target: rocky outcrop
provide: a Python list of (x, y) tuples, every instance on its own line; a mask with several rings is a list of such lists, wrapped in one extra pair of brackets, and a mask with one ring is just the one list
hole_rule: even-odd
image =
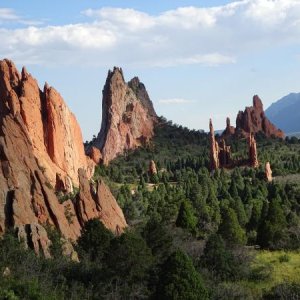
[(157, 121), (157, 117), (150, 99), (144, 85), (136, 77), (127, 84), (124, 79), (122, 69), (114, 67), (113, 71), (109, 71), (107, 79), (103, 90), (102, 111), (102, 119), (101, 130), (97, 137), (86, 149), (87, 154), (91, 156), (91, 145), (101, 150), (103, 164), (107, 164), (119, 154), (121, 154), (126, 150), (136, 148), (148, 142), (153, 137), (154, 125)]
[(84, 169), (79, 169), (80, 191), (78, 197), (77, 205), (76, 209), (79, 221), (82, 226), (86, 221), (96, 218), (101, 219), (101, 220), (105, 226), (117, 234), (121, 233), (127, 225), (125, 218), (122, 211), (118, 205), (115, 199), (108, 188), (103, 181), (99, 181), (95, 183), (95, 186), (91, 185), (87, 179)]
[(151, 160), (149, 164), (149, 174), (152, 175), (157, 174), (157, 170), (155, 162), (152, 160)]
[(268, 182), (272, 182), (273, 178), (272, 176), (272, 172), (270, 164), (270, 162), (266, 162), (265, 167), (265, 176)]
[(101, 151), (97, 148), (93, 146), (91, 146), (89, 150), (88, 156), (91, 158), (94, 163), (99, 164), (102, 162), (102, 156)]
[(214, 128), (213, 127), (212, 121), (210, 118), (209, 123), (209, 128), (210, 130), (209, 135), (210, 153), (210, 166), (211, 170), (215, 170), (219, 168), (219, 147), (218, 143), (215, 138)]
[(254, 168), (257, 168), (259, 165), (257, 154), (257, 147), (255, 138), (253, 133), (250, 133), (249, 137), (248, 138), (248, 145), (249, 161), (249, 165)]
[(146, 110), (149, 115), (150, 116), (155, 118), (158, 116), (157, 115), (154, 109), (153, 104), (149, 96), (145, 86), (143, 83), (141, 83), (138, 77), (135, 77), (128, 82), (128, 86), (132, 89), (135, 94), (137, 98), (142, 104), (143, 106)]
[(215, 170), (219, 168), (230, 167), (231, 163), (231, 147), (226, 145), (226, 141), (223, 138), (219, 141), (216, 140), (213, 126), (212, 121), (210, 118), (209, 124), (210, 132), (209, 132), (210, 154), (210, 166), (211, 170)]
[(21, 74), (19, 74), (13, 63), (7, 60), (2, 60), (0, 64), (1, 89), (0, 94), (1, 99), (5, 99), (10, 105), (10, 111), (13, 116), (20, 114), (31, 144), (33, 148), (34, 155), (38, 161), (39, 168), (44, 170), (48, 179), (54, 187), (56, 183), (57, 174), (59, 174), (62, 180), (68, 180), (64, 185), (69, 185), (70, 181), (78, 186), (79, 185), (77, 172), (80, 167), (86, 169), (90, 177), (93, 171), (93, 164), (85, 155), (82, 140), (82, 136), (80, 128), (75, 117), (68, 108), (59, 93), (53, 88), (45, 84), (43, 91), (40, 90), (37, 81), (23, 68)]
[(219, 144), (219, 161), (220, 167), (226, 167), (230, 166), (231, 162), (231, 147), (226, 145), (225, 139), (221, 139), (220, 143)]
[(240, 111), (237, 116), (236, 121), (236, 125), (235, 134), (239, 136), (248, 137), (251, 133), (255, 134), (261, 132), (267, 137), (271, 137), (273, 136), (279, 138), (284, 138), (284, 132), (279, 129), (277, 129), (275, 125), (270, 122), (268, 118), (267, 118), (263, 109), (263, 105), (261, 100), (256, 94), (253, 98), (253, 106), (249, 107), (246, 107), (244, 111)]
[(228, 116), (226, 119), (226, 128), (224, 132), (223, 131), (223, 135), (228, 136), (234, 135), (235, 133), (235, 127), (231, 126), (230, 118)]
[(39, 255), (42, 253), (44, 257), (48, 258), (52, 257), (51, 256), (49, 248), (51, 244), (51, 242), (48, 237), (47, 234), (46, 230), (41, 225), (37, 224), (27, 224), (25, 225), (21, 225), (17, 227), (17, 232), (19, 241), (23, 243), (26, 249), (30, 248), (29, 247), (34, 249), (35, 253)]
[[(78, 168), (83, 169), (87, 181), (92, 173), (94, 164), (84, 154), (81, 132), (75, 118), (66, 106), (59, 94), (52, 88), (46, 85), (43, 92), (39, 90), (37, 83), (25, 69), (19, 74), (12, 62), (4, 59), (0, 64), (0, 236), (7, 228), (18, 228), (19, 237), (27, 241), (27, 245), (31, 247), (38, 253), (42, 251), (45, 256), (50, 256), (46, 249), (49, 245), (47, 235), (43, 228), (45, 224), (57, 228), (67, 240), (75, 241), (80, 235), (81, 228), (84, 224), (77, 214), (78, 198), (60, 203), (55, 190), (65, 193), (72, 191), (72, 185), (79, 183)], [(99, 213), (96, 217), (103, 221), (106, 226), (114, 230), (119, 226), (122, 230), (127, 223), (122, 217), (122, 212), (113, 197), (102, 184), (96, 191), (92, 198), (87, 199), (83, 205), (88, 206), (94, 203), (94, 197), (99, 203)], [(94, 218), (94, 215), (87, 215), (84, 221)], [(112, 218), (111, 224), (108, 219)]]

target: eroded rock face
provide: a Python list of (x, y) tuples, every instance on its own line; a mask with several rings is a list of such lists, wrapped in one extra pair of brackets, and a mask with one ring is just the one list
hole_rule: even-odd
[(91, 219), (97, 218), (101, 220), (105, 226), (115, 233), (118, 234), (122, 233), (127, 226), (125, 218), (122, 211), (108, 188), (102, 180), (96, 182), (96, 186), (92, 186), (87, 179), (84, 169), (79, 169), (80, 191), (77, 200), (77, 205), (76, 209), (80, 225), (82, 226), (85, 222)]
[(94, 163), (99, 164), (102, 162), (102, 156), (101, 151), (97, 148), (93, 146), (92, 145), (89, 149), (89, 150), (87, 154), (90, 157)]
[(226, 167), (230, 166), (231, 162), (231, 147), (226, 145), (225, 139), (221, 139), (220, 143), (219, 144), (219, 161), (220, 167)]
[(51, 242), (48, 237), (47, 233), (43, 226), (42, 226), (38, 224), (24, 224), (26, 225), (21, 225), (17, 227), (17, 229), (18, 237), (19, 241), (23, 242), (26, 249), (30, 248), (29, 247), (34, 249), (35, 253), (39, 255), (42, 253), (44, 257), (48, 258), (52, 257), (51, 256), (49, 249)]
[[(79, 184), (77, 172), (80, 167), (86, 169), (89, 176), (92, 176), (93, 168), (93, 163), (85, 156), (81, 131), (76, 119), (68, 108), (60, 95), (54, 88), (50, 87), (46, 83), (43, 91), (40, 90), (37, 82), (23, 67), (21, 75), (19, 74), (13, 63), (7, 59), (0, 62), (0, 77), (2, 82), (0, 92), (1, 99), (5, 98), (10, 105), (10, 113), (14, 116), (20, 114), (27, 131), (29, 140), (33, 147), (34, 155), (38, 161), (40, 168), (44, 170), (50, 183), (55, 187), (58, 173), (64, 181), (67, 176), (76, 186)], [(69, 181), (64, 184), (69, 186)]]
[[(0, 236), (9, 228), (17, 228), (19, 233), (38, 254), (41, 250), (46, 257), (50, 256), (46, 249), (49, 245), (47, 235), (43, 227), (46, 224), (57, 228), (66, 240), (74, 241), (79, 237), (85, 221), (95, 217), (99, 218), (107, 227), (116, 231), (118, 226), (122, 229), (127, 225), (121, 210), (110, 192), (99, 183), (98, 188), (94, 194), (90, 191), (91, 198), (85, 201), (83, 208), (97, 202), (97, 214), (88, 214), (84, 220), (77, 213), (78, 198), (74, 202), (70, 200), (60, 203), (55, 191), (71, 192), (73, 183), (79, 182), (78, 168), (83, 169), (87, 184), (92, 173), (94, 164), (84, 155), (81, 133), (75, 118), (70, 112), (57, 92), (46, 85), (43, 92), (38, 89), (37, 83), (24, 68), (20, 75), (11, 61), (5, 60), (0, 62)], [(87, 189), (83, 185), (83, 192)]]
[(270, 162), (266, 162), (265, 169), (265, 176), (268, 182), (272, 182), (273, 179), (272, 174), (272, 170), (270, 164)]
[(268, 137), (275, 136), (273, 137), (284, 138), (284, 132), (279, 129), (277, 129), (275, 125), (271, 123), (267, 117), (266, 117), (263, 109), (263, 105), (261, 100), (256, 94), (253, 98), (253, 106), (245, 108), (244, 112), (240, 111), (237, 116), (236, 123), (236, 128), (235, 133), (244, 137), (248, 137), (250, 133), (254, 133), (253, 134), (261, 132), (265, 134), (267, 138)]
[[(136, 148), (148, 142), (153, 136), (154, 125), (157, 119), (153, 106), (144, 85), (136, 77), (127, 84), (124, 79), (122, 69), (115, 67), (113, 71), (109, 71), (107, 79), (103, 90), (102, 113), (102, 120), (101, 129), (96, 140), (94, 141), (93, 146), (101, 150), (103, 163), (106, 164), (120, 154), (126, 150)], [(90, 153), (90, 147), (87, 147), (87, 153)]]
[(254, 168), (258, 167), (259, 165), (257, 154), (257, 147), (255, 138), (253, 133), (250, 133), (248, 140), (248, 144), (249, 160), (249, 165)]

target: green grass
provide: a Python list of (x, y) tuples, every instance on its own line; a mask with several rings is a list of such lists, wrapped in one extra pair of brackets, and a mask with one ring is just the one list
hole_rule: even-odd
[(253, 262), (251, 266), (252, 279), (248, 281), (242, 282), (242, 286), (243, 285), (249, 288), (253, 291), (254, 296), (261, 298), (262, 294), (267, 291), (271, 290), (271, 288), (279, 284), (287, 282), (290, 283), (296, 283), (300, 284), (300, 253), (293, 251), (258, 251)]

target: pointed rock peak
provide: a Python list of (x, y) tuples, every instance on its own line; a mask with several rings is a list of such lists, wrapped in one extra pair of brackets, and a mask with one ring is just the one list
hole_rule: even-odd
[(46, 82), (45, 81), (44, 88), (44, 92), (48, 91), (50, 88), (49, 84)]
[(0, 72), (1, 76), (8, 78), (12, 87), (13, 87), (17, 86), (21, 77), (15, 65), (12, 61), (8, 59), (3, 59), (5, 60), (0, 60)]
[(230, 128), (231, 124), (230, 119), (228, 116), (226, 119), (226, 127), (229, 128)]
[(210, 117), (209, 122), (209, 127), (211, 135), (213, 132), (214, 134), (214, 128), (213, 127), (212, 120)]
[(263, 105), (261, 100), (258, 95), (254, 95), (253, 100), (253, 107), (256, 109), (263, 111)]
[(143, 106), (147, 111), (150, 116), (156, 118), (157, 116), (156, 112), (155, 112), (153, 104), (149, 96), (145, 86), (140, 80), (138, 77), (133, 77), (128, 83), (129, 88), (133, 91), (139, 101), (140, 101)]
[(10, 68), (13, 69), (17, 70), (16, 69), (15, 64), (10, 60), (6, 58), (4, 60), (0, 61), (1, 66), (2, 65), (5, 65)]
[(122, 68), (118, 67), (115, 66), (112, 71), (111, 69), (110, 71), (109, 69), (107, 78), (106, 82), (112, 81), (113, 79), (117, 77), (121, 77), (124, 83), (125, 83), (123, 72)]
[(131, 88), (138, 88), (141, 83), (138, 77), (136, 76), (132, 78), (128, 83)]
[(103, 91), (102, 106), (102, 117), (100, 133), (90, 146), (86, 147), (86, 151), (89, 155), (91, 151), (91, 146), (95, 146), (96, 148), (100, 149), (103, 163), (107, 164), (118, 155), (129, 149), (134, 149), (148, 143), (154, 134), (154, 126), (158, 120), (151, 101), (144, 85), (136, 78), (127, 83), (124, 80), (122, 69), (115, 67), (113, 71), (109, 71)]
[(26, 81), (29, 75), (29, 72), (28, 74), (27, 70), (25, 66), (23, 66), (21, 74), (22, 76), (22, 80), (24, 81), (25, 79)]

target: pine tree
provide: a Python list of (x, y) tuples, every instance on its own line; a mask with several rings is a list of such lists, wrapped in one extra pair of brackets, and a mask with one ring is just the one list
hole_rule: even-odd
[(257, 237), (257, 243), (263, 247), (273, 249), (281, 248), (284, 241), (285, 236), (285, 232), (287, 228), (287, 223), (285, 215), (283, 210), (281, 206), (281, 199), (278, 194), (274, 199), (271, 200), (269, 206), (267, 215), (265, 219), (263, 219), (261, 224), (259, 227)]
[(195, 300), (201, 300), (208, 299), (208, 294), (206, 289), (204, 286), (203, 281), (200, 275), (196, 270), (190, 258), (185, 254), (179, 250), (171, 255), (162, 267), (162, 270), (158, 287), (155, 299), (168, 300), (180, 300), (184, 299)]
[(237, 215), (233, 209), (224, 207), (223, 209), (222, 216), (222, 221), (219, 227), (219, 232), (225, 240), (232, 244), (240, 244), (242, 245), (246, 243), (246, 237), (245, 232), (241, 227), (238, 221)]
[(196, 228), (197, 222), (197, 218), (196, 218), (191, 205), (188, 201), (184, 200), (186, 201), (182, 201), (179, 211), (178, 216), (176, 222), (176, 226), (186, 229), (187, 229), (192, 232), (194, 232)]

